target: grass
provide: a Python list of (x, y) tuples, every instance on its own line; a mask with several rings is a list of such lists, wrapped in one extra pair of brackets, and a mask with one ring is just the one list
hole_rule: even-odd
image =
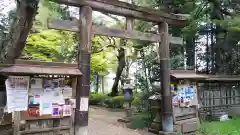
[(240, 117), (233, 117), (231, 120), (225, 121), (208, 122), (203, 122), (200, 129), (200, 133), (204, 135), (240, 135)]

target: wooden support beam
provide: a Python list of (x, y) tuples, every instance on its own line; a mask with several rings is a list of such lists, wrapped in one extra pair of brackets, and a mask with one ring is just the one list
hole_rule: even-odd
[(90, 87), (90, 66), (91, 50), (92, 32), (91, 34), (92, 28), (92, 11), (91, 7), (90, 7), (85, 6), (80, 8), (80, 17), (79, 24), (80, 30), (78, 36), (79, 40), (78, 49), (78, 64), (80, 71), (82, 71), (83, 75), (82, 77), (78, 77), (76, 91), (76, 109), (75, 118), (76, 128), (75, 126), (76, 135), (87, 135), (88, 133), (88, 113), (89, 109), (88, 107)]
[(160, 64), (161, 86), (161, 93), (162, 97), (161, 104), (161, 109), (162, 111), (160, 115), (162, 116), (162, 130), (165, 132), (173, 132), (173, 117), (172, 102), (172, 98), (170, 88), (169, 86), (170, 82), (170, 68), (171, 70), (170, 63), (170, 56), (169, 51), (170, 53), (169, 46), (168, 25), (167, 23), (166, 23), (161, 23), (163, 24), (159, 25), (159, 33), (162, 33), (161, 38), (162, 36), (162, 41), (159, 45), (160, 60)]
[(136, 6), (125, 2), (123, 2), (116, 0), (51, 0), (51, 1), (72, 6), (80, 7), (83, 6), (89, 6), (93, 8), (93, 10), (99, 11), (102, 12), (106, 12), (112, 14), (128, 17), (130, 17), (134, 18), (151, 22), (155, 22), (157, 23), (162, 22), (166, 22), (171, 25), (175, 26), (182, 27), (186, 25), (186, 17), (170, 14), (168, 14), (161, 12), (158, 10), (154, 10), (154, 9)]
[[(114, 28), (110, 28), (102, 26), (98, 26), (94, 25), (92, 27), (92, 34), (96, 35), (105, 36), (115, 37), (127, 39), (143, 40), (148, 41), (157, 42), (161, 42), (161, 38), (160, 34), (145, 33), (143, 32), (129, 30), (125, 30)], [(48, 23), (48, 28), (52, 29), (65, 30), (74, 32), (78, 32), (79, 31), (78, 22), (77, 20), (72, 21), (68, 20), (49, 20)], [(170, 43), (173, 44), (182, 44), (183, 42), (183, 38), (177, 37), (172, 37), (170, 34)], [(126, 26), (129, 27), (134, 27), (132, 26)]]

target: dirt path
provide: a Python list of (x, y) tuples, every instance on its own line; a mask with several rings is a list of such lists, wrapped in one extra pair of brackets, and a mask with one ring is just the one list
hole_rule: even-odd
[(117, 119), (122, 117), (124, 116), (124, 112), (112, 112), (102, 108), (98, 107), (92, 107), (90, 108), (89, 117), (89, 135), (154, 135), (144, 130), (135, 130), (129, 129), (124, 126), (124, 124), (117, 122)]

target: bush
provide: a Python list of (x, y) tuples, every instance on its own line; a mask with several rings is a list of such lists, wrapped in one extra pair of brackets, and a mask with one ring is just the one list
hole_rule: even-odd
[(131, 117), (133, 118), (130, 118), (130, 122), (128, 126), (129, 128), (136, 129), (141, 129), (148, 128), (151, 122), (151, 120), (149, 118), (149, 114), (145, 113), (138, 113), (140, 114), (136, 114)]
[(141, 111), (141, 101), (139, 97), (134, 97), (134, 101), (133, 99), (132, 105), (136, 107), (138, 111)]
[(124, 102), (124, 97), (122, 96), (115, 96), (117, 97), (113, 97), (112, 100), (112, 101), (114, 108), (123, 108)]
[(104, 94), (95, 93), (91, 93), (93, 94), (90, 94), (89, 100), (89, 104), (92, 105), (98, 105), (103, 103), (106, 98), (108, 98), (108, 96)]
[(111, 97), (107, 98), (104, 102), (105, 105), (107, 105), (107, 107), (112, 108), (123, 108), (124, 102), (124, 97), (122, 96), (114, 96), (116, 97)]

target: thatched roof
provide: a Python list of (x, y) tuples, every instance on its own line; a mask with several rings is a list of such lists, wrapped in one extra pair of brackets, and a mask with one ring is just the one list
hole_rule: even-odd
[(15, 60), (15, 64), (8, 64), (0, 65), (0, 73), (13, 74), (23, 74), (42, 75), (74, 75), (78, 76), (83, 74), (81, 72), (78, 68), (77, 64), (56, 63), (52, 62), (43, 62), (35, 61), (19, 60)]

